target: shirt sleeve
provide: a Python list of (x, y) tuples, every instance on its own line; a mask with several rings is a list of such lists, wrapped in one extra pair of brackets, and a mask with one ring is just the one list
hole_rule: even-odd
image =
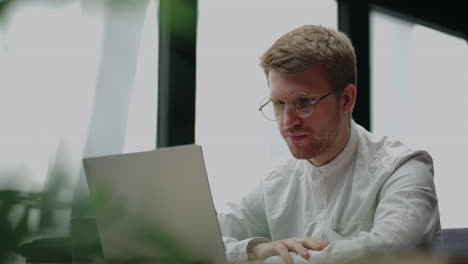
[[(361, 259), (365, 254), (396, 249), (406, 249), (416, 247), (427, 239), (432, 240), (440, 229), (439, 215), (433, 177), (432, 161), (430, 156), (421, 155), (412, 158), (398, 167), (382, 186), (380, 190), (372, 229), (368, 232), (360, 232), (350, 237), (342, 237), (338, 234), (334, 235), (340, 238), (332, 242), (322, 251), (309, 251), (310, 257), (307, 261), (297, 254), (291, 254), (296, 263), (311, 263), (315, 264), (336, 263), (341, 263)], [(267, 259), (264, 263), (283, 263), (277, 255)]]
[(268, 222), (266, 217), (264, 203), (263, 199), (262, 184), (259, 184), (255, 189), (242, 198), (241, 203), (232, 203), (228, 204), (228, 208), (224, 211), (218, 214), (218, 217), (224, 244), (225, 244), (226, 254), (229, 263), (244, 263), (250, 260), (247, 251), (247, 246), (252, 243), (269, 242), (270, 237), (269, 233)]

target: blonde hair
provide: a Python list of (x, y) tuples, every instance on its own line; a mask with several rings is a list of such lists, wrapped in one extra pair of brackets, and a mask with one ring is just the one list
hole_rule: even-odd
[(349, 38), (343, 33), (336, 30), (319, 25), (304, 25), (287, 33), (277, 40), (262, 56), (260, 64), (264, 71), (267, 77), (271, 69), (284, 74), (299, 74), (304, 72), (310, 67), (314, 65), (318, 65), (322, 66), (325, 73), (325, 77), (332, 89), (338, 89), (350, 84), (356, 85), (357, 78), (356, 57), (354, 49)]

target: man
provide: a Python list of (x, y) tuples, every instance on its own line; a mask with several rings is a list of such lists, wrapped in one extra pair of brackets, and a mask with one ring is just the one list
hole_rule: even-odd
[(433, 166), (431, 158), (427, 152), (411, 149), (398, 141), (373, 135), (355, 123), (351, 116), (357, 93), (356, 84), (356, 58), (351, 42), (345, 34), (322, 26), (302, 26), (282, 36), (262, 56), (261, 63), (267, 78), (270, 96), (261, 105), (260, 109), (266, 118), (276, 121), (280, 132), (294, 158), (286, 161), (269, 173), (256, 189), (244, 197), (239, 204), (231, 204), (228, 210), (219, 214), (219, 218), (229, 262), (245, 262), (253, 260), (266, 260), (265, 263), (337, 263), (355, 260), (374, 250), (416, 247), (422, 243), (428, 243), (440, 238), (440, 225), (436, 194), (433, 179)]

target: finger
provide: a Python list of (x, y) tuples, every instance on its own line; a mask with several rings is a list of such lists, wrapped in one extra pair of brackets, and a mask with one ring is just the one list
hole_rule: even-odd
[(292, 240), (288, 240), (284, 241), (284, 243), (289, 249), (290, 250), (294, 251), (301, 255), (303, 258), (308, 259), (310, 256), (308, 251), (301, 242), (302, 241), (294, 239)]
[(276, 251), (281, 257), (285, 263), (294, 263), (294, 262), (291, 256), (290, 256), (288, 247), (282, 243), (277, 243), (275, 247)]
[(323, 250), (326, 246), (326, 244), (321, 242), (322, 241), (317, 241), (314, 239), (305, 239), (301, 241), (302, 244), (309, 249), (317, 251), (319, 251)]
[(323, 240), (317, 239), (313, 238), (315, 239), (311, 239), (314, 240), (320, 244), (325, 245), (323, 246), (328, 246), (329, 244), (329, 243)]

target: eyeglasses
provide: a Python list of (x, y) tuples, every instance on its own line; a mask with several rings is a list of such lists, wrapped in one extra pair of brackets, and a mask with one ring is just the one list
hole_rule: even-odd
[[(299, 92), (294, 94), (291, 98), (289, 105), (295, 112), (299, 117), (304, 118), (308, 117), (312, 114), (314, 109), (313, 105), (339, 90), (341, 89), (339, 88), (330, 92), (319, 98), (313, 99), (311, 95), (303, 92)], [(259, 110), (266, 118), (272, 121), (276, 121), (282, 119), (284, 110), (289, 103), (279, 102), (275, 99), (271, 97), (267, 97), (262, 100)]]

